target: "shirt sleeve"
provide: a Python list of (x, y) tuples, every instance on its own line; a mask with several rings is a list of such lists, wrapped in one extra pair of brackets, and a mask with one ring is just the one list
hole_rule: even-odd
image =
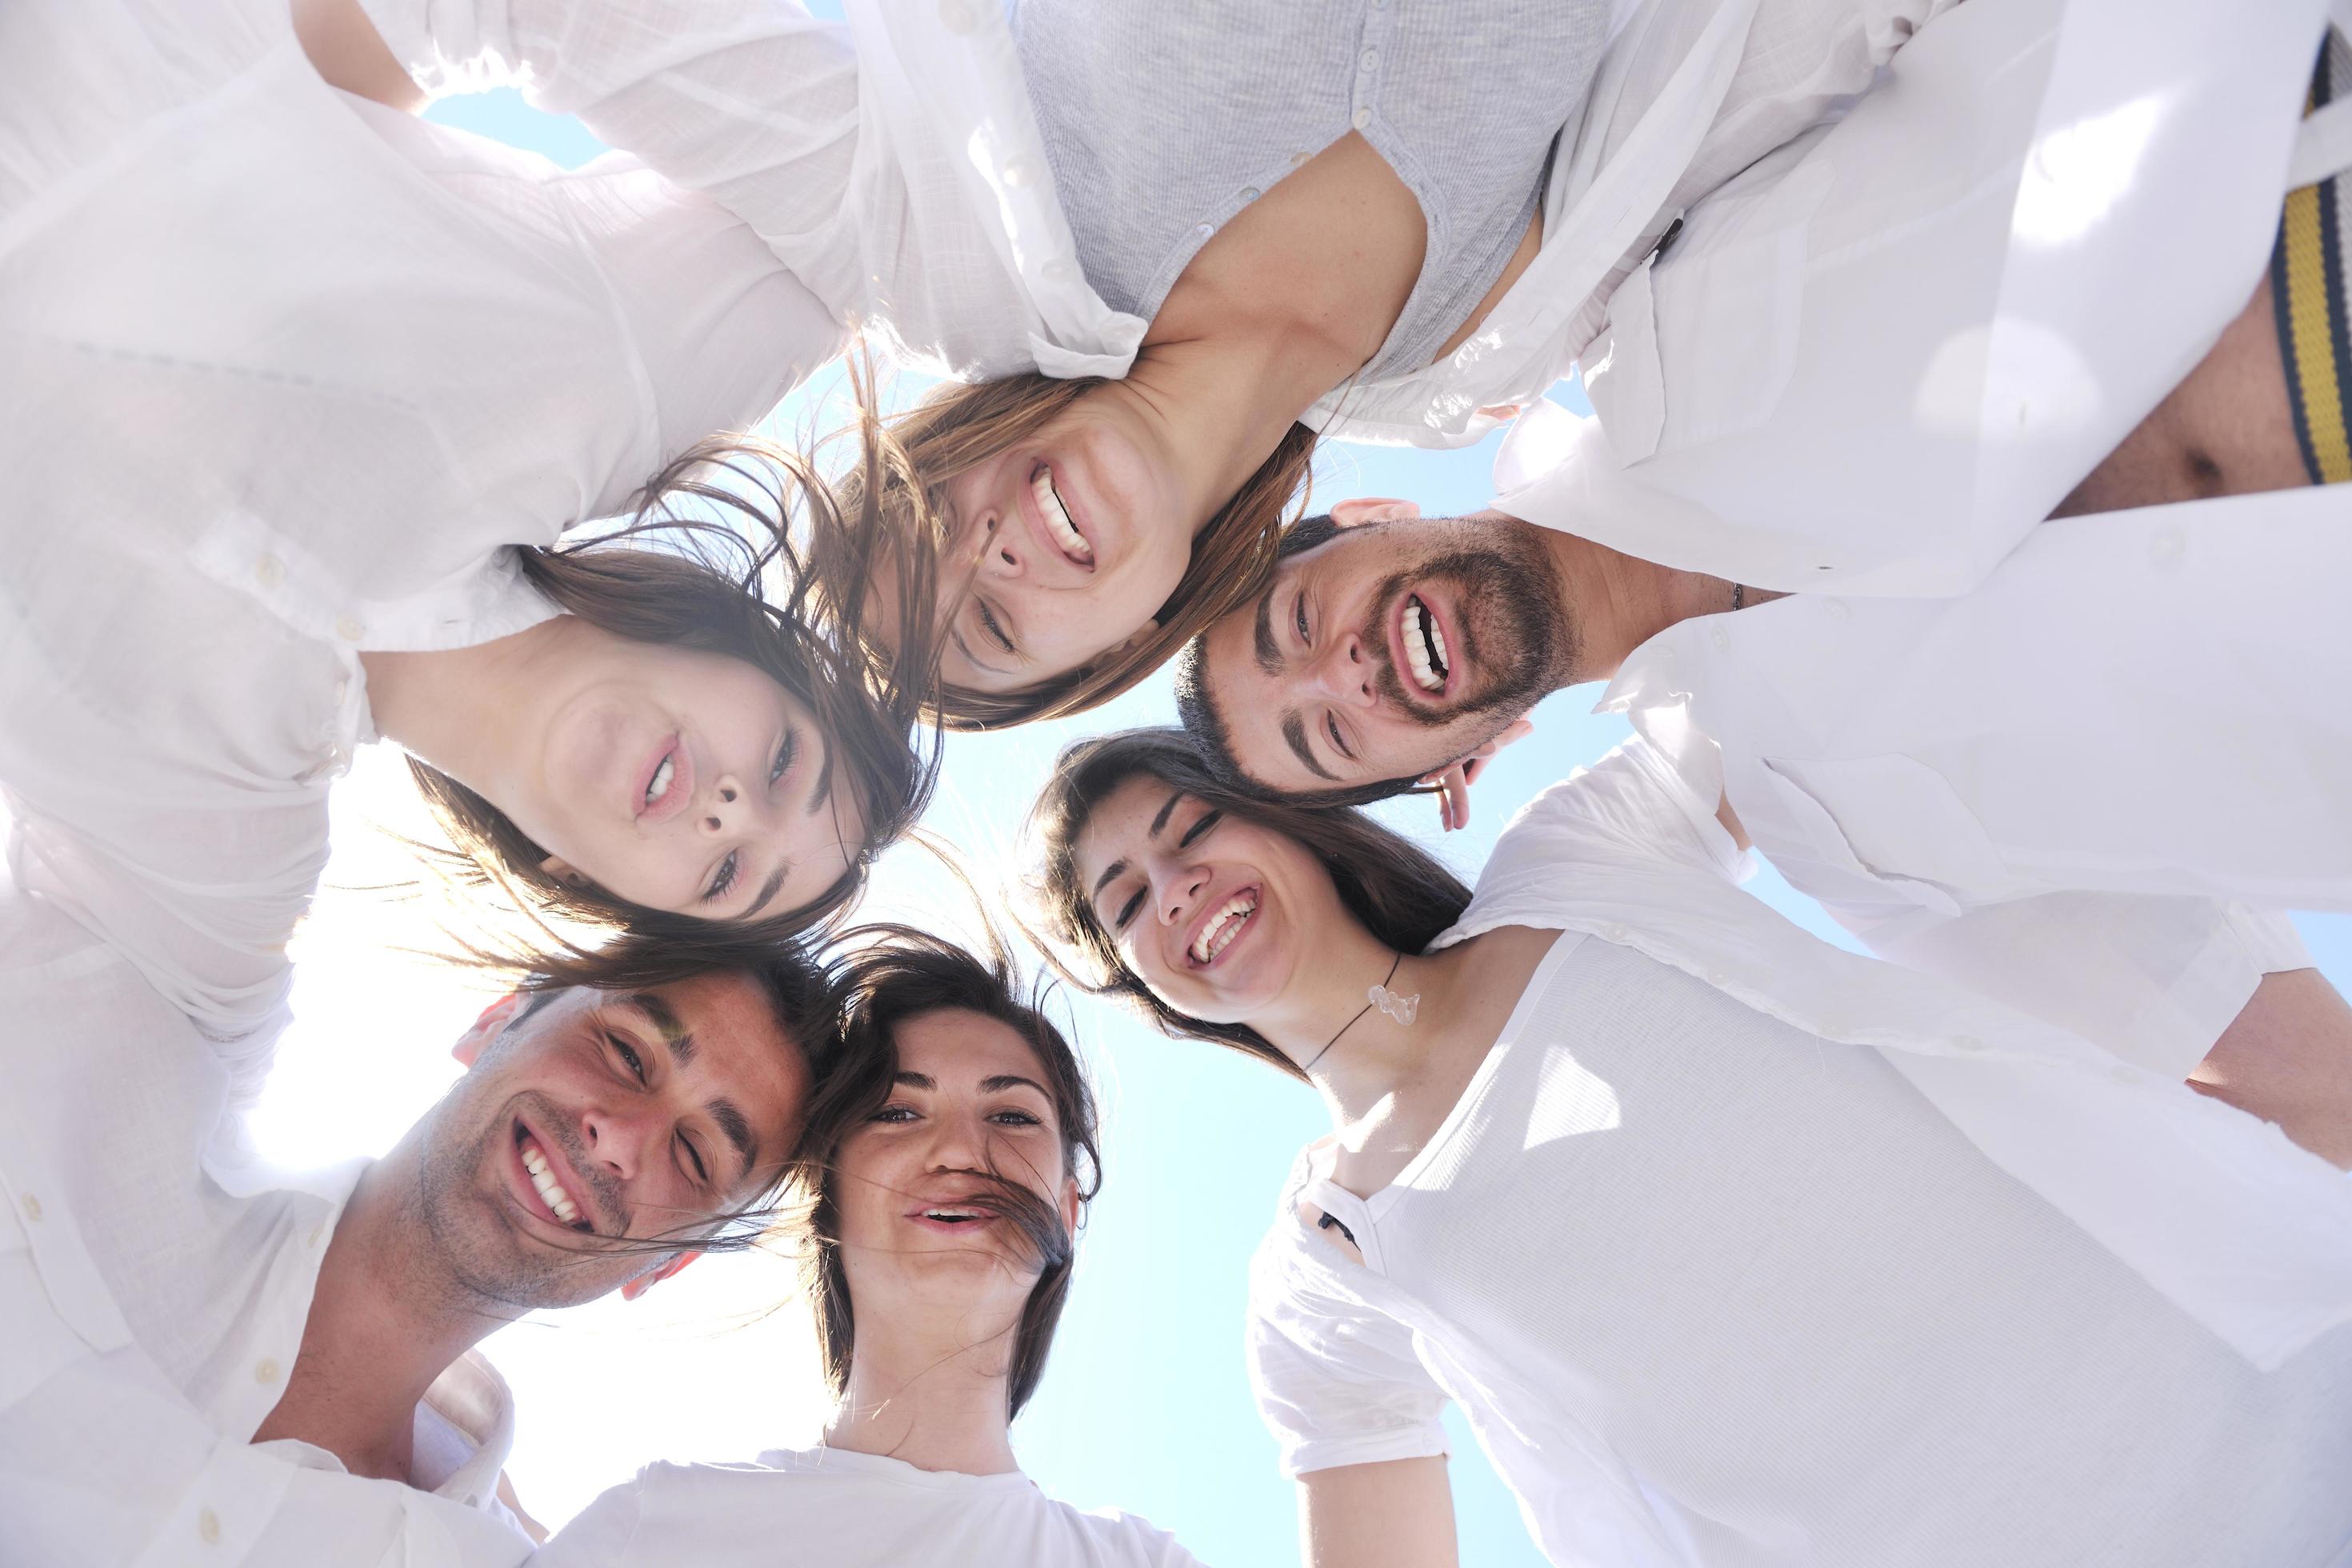
[(2187, 897), (2071, 891), (1964, 908), (1956, 916), (1915, 907), (1890, 919), (1877, 907), (1864, 909), (1823, 900), (1823, 908), (1882, 957), (1958, 983), (2017, 1010), (2082, 1036), (2120, 1058), (2169, 1079), (2185, 1079), (2243, 1009), (2265, 973), (2312, 966), (2312, 960), (2286, 915), (2234, 902)]
[(1301, 1287), (1263, 1253), (1255, 1268), (1246, 1342), (1249, 1376), (1259, 1412), (1278, 1445), (1282, 1472), (1292, 1479), (1314, 1470), (1446, 1454), (1450, 1447), (1440, 1417), (1448, 1398), (1415, 1354), (1410, 1329), (1363, 1304)]
[(387, 46), (423, 89), (436, 96), (517, 86), (535, 107), (576, 117), (592, 132), (685, 188), (707, 193), (741, 218), (840, 315), (857, 296), (856, 241), (845, 216), (858, 141), (857, 62), (845, 25), (815, 19), (792, 0), (362, 0)]

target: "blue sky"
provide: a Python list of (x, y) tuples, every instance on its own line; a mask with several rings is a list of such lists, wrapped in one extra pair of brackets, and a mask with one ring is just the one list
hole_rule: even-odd
[[(1327, 1129), (1312, 1094), (1261, 1068), (1203, 1045), (1164, 1039), (1109, 1009), (1080, 999), (1070, 1009), (1105, 1097), (1107, 1181), (1084, 1243), (1078, 1280), (1042, 1392), (1014, 1434), (1024, 1468), (1050, 1492), (1085, 1507), (1124, 1507), (1176, 1531), (1203, 1561), (1229, 1568), (1296, 1563), (1292, 1488), (1275, 1473), (1272, 1447), (1250, 1405), (1239, 1348), (1246, 1261), (1297, 1148)], [(638, 1461), (657, 1458), (743, 1458), (753, 1447), (803, 1439), (804, 1431), (762, 1428), (761, 1402), (773, 1399), (779, 1429), (807, 1418), (803, 1371), (742, 1352), (742, 1374), (726, 1386), (727, 1417), (663, 1424), (688, 1396), (684, 1381), (735, 1362), (719, 1328), (688, 1330), (667, 1342), (680, 1369), (667, 1387), (644, 1373), (613, 1402), (579, 1398), (581, 1366), (618, 1344), (619, 1314), (503, 1332), (490, 1349), (516, 1385), (521, 1416), (515, 1472), (527, 1506), (556, 1521)], [(1059, 746), (1077, 735), (1172, 716), (1164, 677), (1096, 716), (950, 742), (945, 780), (928, 824), (966, 850), (985, 887), (999, 877), (1034, 784)], [(1622, 739), (1622, 721), (1591, 715), (1591, 688), (1557, 694), (1537, 711), (1537, 735), (1507, 752), (1477, 788), (1475, 826), (1440, 847), (1466, 877), (1474, 876), (1501, 823), (1534, 793)], [(1366, 493), (1412, 497), (1433, 513), (1475, 510), (1488, 500), (1493, 443), (1450, 454), (1349, 447), (1328, 447), (1317, 478), (1322, 499)], [(1454, 1476), (1464, 1563), (1482, 1568), (1539, 1564), (1515, 1508), (1456, 1420)], [(436, 105), (432, 118), (537, 150), (567, 165), (595, 155), (599, 145), (576, 125), (534, 114), (509, 92)], [(877, 890), (881, 907), (932, 908), (940, 884), (935, 870), (903, 850), (887, 859)], [(2340, 984), (2352, 975), (2352, 919), (2305, 921), (2315, 952)], [(827, 426), (832, 381), (822, 377), (779, 413), (779, 434)], [(1753, 890), (1810, 928), (1843, 942), (1843, 935), (1768, 869)], [(1383, 807), (1407, 829), (1433, 836), (1433, 813), (1424, 801)], [(351, 1057), (331, 1070), (341, 1093), (356, 1092)], [(748, 1288), (783, 1289), (785, 1271), (773, 1268)], [(572, 1426), (602, 1422), (590, 1447)]]

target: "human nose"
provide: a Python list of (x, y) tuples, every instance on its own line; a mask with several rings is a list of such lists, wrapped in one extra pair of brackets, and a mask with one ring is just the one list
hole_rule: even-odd
[(1181, 922), (1192, 912), (1210, 879), (1206, 866), (1178, 866), (1171, 864), (1156, 869), (1153, 874), (1153, 895), (1160, 923), (1171, 926)]
[(1360, 633), (1349, 631), (1331, 638), (1323, 652), (1307, 669), (1308, 694), (1338, 706), (1372, 707), (1377, 701), (1373, 662)]
[(944, 1113), (934, 1112), (929, 1121), (932, 1136), (927, 1164), (929, 1171), (939, 1173), (984, 1170), (987, 1166), (986, 1152), (987, 1132), (976, 1111), (961, 1107)]
[(1015, 581), (1024, 576), (1028, 568), (1026, 543), (1003, 517), (990, 517), (984, 521), (978, 565), (979, 574), (997, 582)]
[(586, 1108), (581, 1118), (581, 1136), (590, 1169), (583, 1173), (593, 1182), (603, 1175), (610, 1185), (626, 1185), (645, 1167), (647, 1151), (661, 1131), (662, 1114), (651, 1103), (601, 1104)]
[(723, 837), (742, 832), (761, 809), (757, 803), (763, 798), (755, 792), (745, 791), (737, 775), (726, 773), (713, 781), (705, 798), (698, 805), (696, 819), (697, 830), (706, 837)]

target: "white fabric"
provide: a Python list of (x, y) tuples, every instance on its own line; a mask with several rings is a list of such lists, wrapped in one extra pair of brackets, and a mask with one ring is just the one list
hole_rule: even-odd
[(1003, 8), (981, 0), (850, 0), (847, 24), (814, 22), (794, 0), (362, 0), (391, 49), (428, 92), (468, 91), (509, 82), (547, 110), (574, 114), (608, 143), (639, 156), (681, 187), (708, 193), (742, 216), (841, 321), (856, 323), (902, 361), (930, 374), (984, 379), (1037, 368), (1057, 376), (1124, 374), (1146, 324), (1108, 309), (1087, 284), (1054, 187)]
[[(1087, 283), (1053, 182), (1003, 8), (985, 0), (846, 0), (854, 61), (838, 33), (809, 21), (790, 0), (362, 0), (395, 54), (430, 91), (513, 82), (549, 110), (577, 112), (591, 128), (688, 188), (709, 192), (750, 221), (838, 315), (866, 325), (918, 368), (971, 378), (1037, 369), (1055, 376), (1124, 374), (1148, 323), (1109, 309)], [(1444, 446), (1472, 443), (1497, 423), (1481, 408), (1537, 398), (1564, 374), (1596, 326), (1600, 301), (1684, 203), (1840, 107), (1917, 27), (1953, 0), (1654, 0), (1622, 26), (1546, 195), (1544, 249), (1470, 341), (1452, 356), (1407, 374), (1352, 381), (1318, 404), (1307, 421), (1340, 438)]]
[[(1543, 795), (1513, 820), (1511, 853), (1489, 859), (1474, 909), (1454, 938), (1509, 923), (1596, 932), (1696, 976), (1748, 1005), (1823, 1039), (1875, 1046), (1995, 1163), (2150, 1280), (2181, 1309), (2259, 1365), (2273, 1366), (2352, 1313), (2352, 1188), (2333, 1166), (2292, 1144), (2276, 1128), (2126, 1063), (2074, 1036), (1935, 978), (1836, 949), (1802, 931), (1732, 884), (1746, 858), (1655, 748), (1637, 739)], [(1577, 868), (1571, 879), (1551, 869), (1568, 861)]]
[[(2352, 1200), (2340, 1175), (2244, 1115), (2117, 1066), (2066, 1037), (1939, 984), (1819, 943), (1736, 888), (1745, 857), (1641, 741), (1539, 797), (1506, 831), (1454, 940), (1507, 925), (1564, 931), (1442, 1128), (1389, 1187), (1362, 1199), (1330, 1182), (1328, 1142), (1303, 1154), (1252, 1268), (1252, 1380), (1290, 1473), (1443, 1451), (1442, 1404), (1458, 1401), (1553, 1562), (1633, 1563), (2248, 1563), (2331, 1561), (2352, 1537), (2352, 1500), (2332, 1479), (2352, 1449)], [(1360, 1266), (1308, 1219), (1319, 1209), (1345, 1222), (1364, 1253)]]
[(466, 646), (522, 629), (553, 611), (519, 579), (508, 543), (551, 543), (572, 521), (616, 511), (667, 458), (715, 427), (750, 424), (840, 344), (842, 330), (740, 220), (617, 158), (576, 174), (327, 89), (298, 47), (283, 0), (23, 0), (0, 13), (0, 463), (17, 481), (0, 510), (0, 771), (26, 834), (26, 875), (131, 952), (153, 984), (215, 1036), (268, 1036), (283, 1021), (284, 944), (326, 855), (325, 793), (370, 729), (358, 649)]
[(1691, 207), (1674, 246), (1617, 289), (1605, 330), (1582, 358), (1597, 423), (1538, 406), (1507, 439), (1496, 473), (1503, 510), (1574, 511), (1579, 533), (1645, 559), (1775, 590), (1906, 595), (1959, 594), (1974, 584), (2180, 381), (2248, 302), (2269, 254), (2325, 0), (2222, 8), (2190, 0), (1974, 0), (1931, 25), (1891, 60), (1887, 81), (1832, 128), (1810, 133)]
[(1021, 1473), (988, 1476), (923, 1470), (888, 1457), (819, 1448), (768, 1451), (749, 1466), (656, 1464), (604, 1494), (547, 1542), (533, 1563), (548, 1568), (663, 1568), (687, 1563), (700, 1568), (766, 1568), (778, 1561), (780, 1543), (789, 1542), (791, 1559), (841, 1568), (969, 1568), (982, 1564), (1020, 1564), (1024, 1568), (1197, 1568), (1197, 1560), (1166, 1532), (1119, 1510), (1087, 1512), (1051, 1499)]
[(231, 1096), (237, 1067), (150, 986), (132, 964), (44, 899), (0, 891), (0, 1051), (10, 1089), (0, 1106), (0, 1563), (181, 1564), (218, 1545), (224, 1563), (499, 1566), (520, 1562), (530, 1547), (495, 1492), (515, 1430), (509, 1392), (488, 1363), (469, 1353), (433, 1384), (416, 1421), (434, 1438), (425, 1455), (430, 1491), (349, 1477), (331, 1454), (294, 1441), (247, 1447), (281, 1394), (300, 1344), (320, 1261), (364, 1162), (309, 1174), (271, 1172), (252, 1161)]
[(1957, 598), (1905, 600), (1804, 595), (1670, 626), (1630, 655), (1601, 700), (1657, 742), (1697, 795), (1724, 794), (1755, 844), (1789, 879), (1881, 954), (1962, 981), (2170, 1075), (2199, 1058), (2262, 972), (2309, 963), (2275, 909), (2352, 909), (2352, 734), (2339, 694), (2352, 687), (2352, 656), (2336, 632), (2352, 553), (2340, 496), (2311, 489), (2076, 518), (2042, 526), (1974, 592)]

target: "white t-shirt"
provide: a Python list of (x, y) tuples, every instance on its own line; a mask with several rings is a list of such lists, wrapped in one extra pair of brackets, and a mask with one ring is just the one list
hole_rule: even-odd
[(783, 1560), (827, 1564), (827, 1568), (971, 1568), (998, 1564), (1025, 1568), (1199, 1568), (1198, 1561), (1166, 1532), (1122, 1511), (1087, 1512), (1049, 1498), (1020, 1472), (985, 1476), (925, 1470), (887, 1457), (821, 1448), (765, 1452), (751, 1466), (651, 1464), (631, 1481), (605, 1492), (545, 1545), (533, 1562), (544, 1568), (691, 1563), (699, 1568), (766, 1568)]

